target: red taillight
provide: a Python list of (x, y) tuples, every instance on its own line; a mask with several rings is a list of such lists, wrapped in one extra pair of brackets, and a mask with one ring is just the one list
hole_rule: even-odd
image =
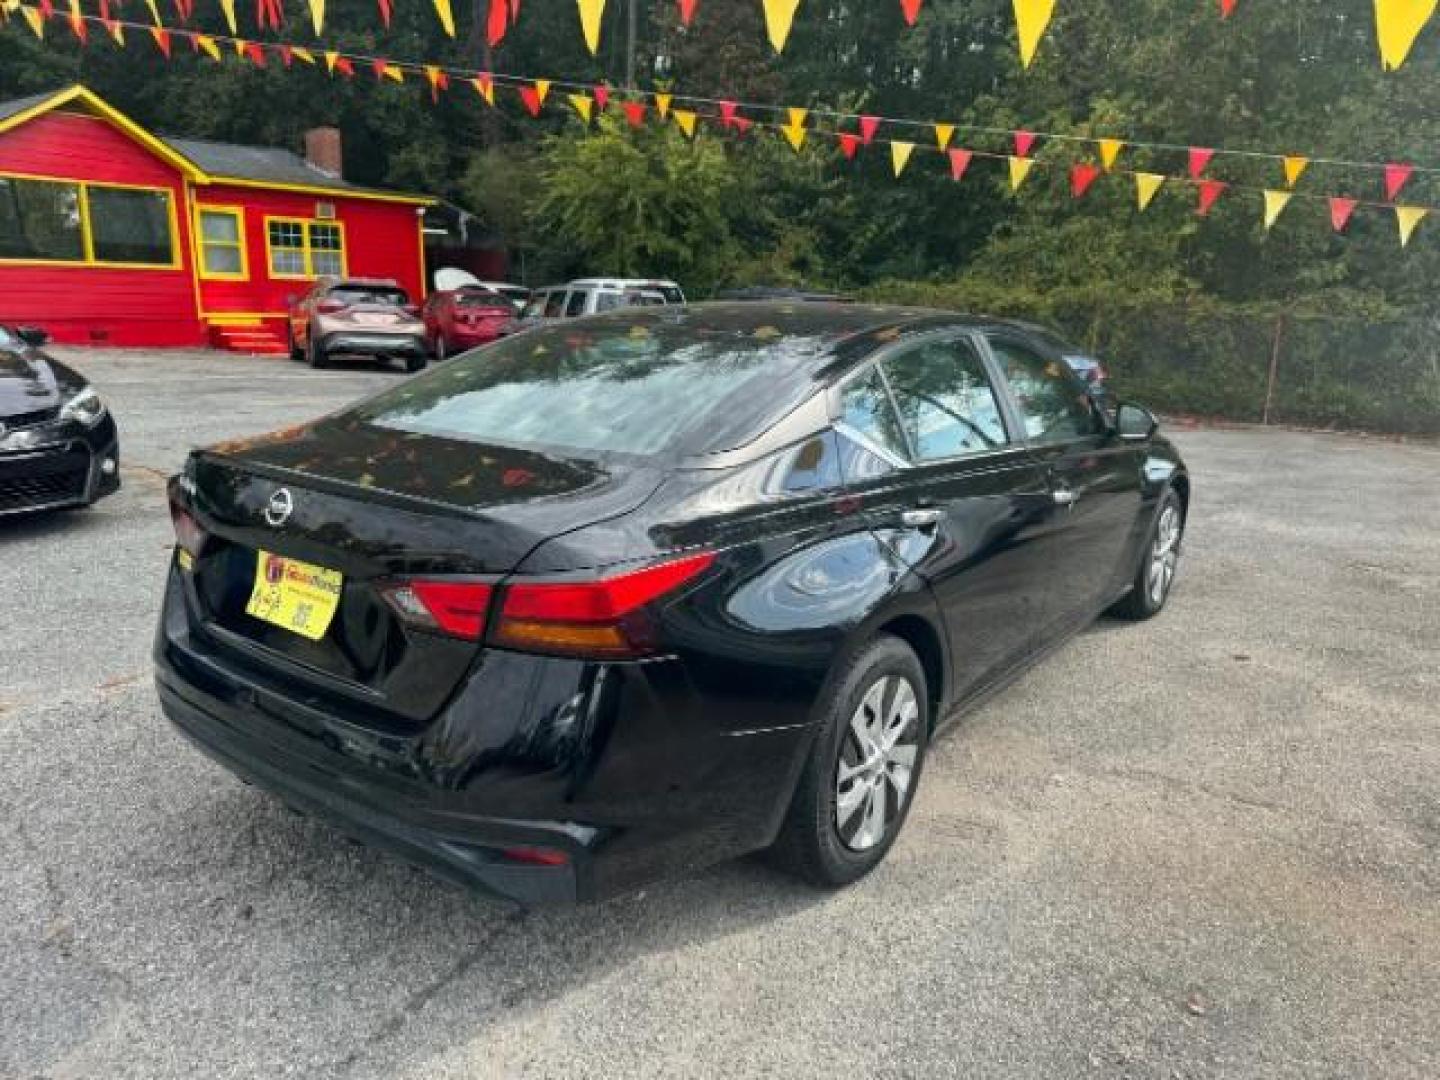
[(338, 300), (326, 300), (319, 302), (316, 306), (316, 312), (320, 314), (337, 314), (346, 310), (348, 305)]
[(187, 510), (172, 502), (170, 506), (171, 515), (178, 546), (192, 557), (199, 557), (207, 539), (208, 535), (195, 518)]
[(524, 846), (501, 849), (501, 855), (507, 860), (519, 863), (541, 866), (562, 866), (568, 863), (570, 857), (563, 851), (547, 848)]
[(699, 575), (713, 563), (716, 555), (705, 551), (618, 575), (587, 582), (546, 582), (511, 584), (505, 589), (500, 615), (492, 635), (497, 644), (523, 650), (614, 658), (642, 655), (653, 650), (653, 626), (641, 609)]
[(404, 619), (414, 625), (467, 640), (478, 641), (483, 636), (488, 608), (493, 589), (489, 583), (442, 580), (410, 580), (385, 587), (381, 591), (388, 604)]

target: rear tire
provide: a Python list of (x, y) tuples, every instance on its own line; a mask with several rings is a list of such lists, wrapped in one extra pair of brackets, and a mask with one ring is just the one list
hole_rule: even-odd
[(1141, 553), (1129, 593), (1109, 608), (1109, 613), (1117, 617), (1135, 621), (1151, 618), (1160, 612), (1168, 599), (1178, 567), (1185, 522), (1184, 506), (1174, 489), (1167, 489), (1161, 499)]
[(831, 681), (823, 696), (815, 741), (778, 836), (768, 855), (774, 864), (817, 885), (833, 887), (849, 884), (871, 871), (884, 858), (907, 818), (921, 774), (929, 735), (929, 705), (924, 670), (912, 649), (897, 637), (882, 635), (861, 649)]
[(298, 362), (305, 359), (305, 354), (296, 341), (294, 334), (294, 327), (287, 319), (287, 343), (289, 351), (289, 357), (292, 362)]
[(436, 338), (434, 349), (434, 359), (437, 364), (442, 363), (449, 358), (448, 349), (443, 334), (439, 334)]
[(427, 364), (427, 357), (422, 353), (408, 355), (404, 360), (404, 368), (407, 373), (415, 373), (424, 369)]
[(323, 346), (319, 344), (313, 331), (308, 336), (307, 349), (307, 359), (310, 367), (314, 369), (322, 369), (328, 365), (329, 358)]

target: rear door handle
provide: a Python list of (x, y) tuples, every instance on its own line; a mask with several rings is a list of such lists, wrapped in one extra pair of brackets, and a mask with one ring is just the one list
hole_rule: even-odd
[(939, 508), (922, 508), (903, 510), (900, 516), (903, 525), (914, 528), (931, 528), (939, 524), (944, 515), (944, 511)]

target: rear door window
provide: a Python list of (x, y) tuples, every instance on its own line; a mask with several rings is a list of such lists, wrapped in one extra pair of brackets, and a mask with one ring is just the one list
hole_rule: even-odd
[(999, 404), (979, 355), (968, 340), (959, 338), (922, 344), (882, 361), (909, 445), (916, 461), (933, 461), (1000, 448), (1008, 442)]
[(546, 294), (543, 312), (544, 318), (559, 318), (562, 314), (565, 296), (564, 290), (556, 290)]
[(1091, 397), (1063, 360), (1049, 360), (1015, 338), (993, 334), (987, 339), (1018, 406), (1028, 440), (1043, 443), (1063, 442), (1098, 434), (1102, 427)]
[(877, 369), (872, 368), (867, 374), (849, 383), (842, 391), (840, 423), (849, 433), (859, 437), (861, 441), (902, 460), (908, 457), (905, 439), (889, 393)]
[(564, 311), (565, 317), (577, 317), (585, 313), (585, 306), (588, 295), (587, 290), (575, 290), (570, 293)]

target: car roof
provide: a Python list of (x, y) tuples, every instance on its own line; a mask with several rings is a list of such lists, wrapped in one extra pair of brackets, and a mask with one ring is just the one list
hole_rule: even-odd
[(379, 287), (400, 288), (399, 282), (395, 279), (391, 278), (356, 277), (337, 277), (322, 280), (321, 284), (331, 287)]
[(595, 277), (573, 279), (566, 284), (570, 286), (591, 287), (614, 287), (621, 288), (650, 286), (679, 287), (677, 282), (668, 279), (650, 278)]

